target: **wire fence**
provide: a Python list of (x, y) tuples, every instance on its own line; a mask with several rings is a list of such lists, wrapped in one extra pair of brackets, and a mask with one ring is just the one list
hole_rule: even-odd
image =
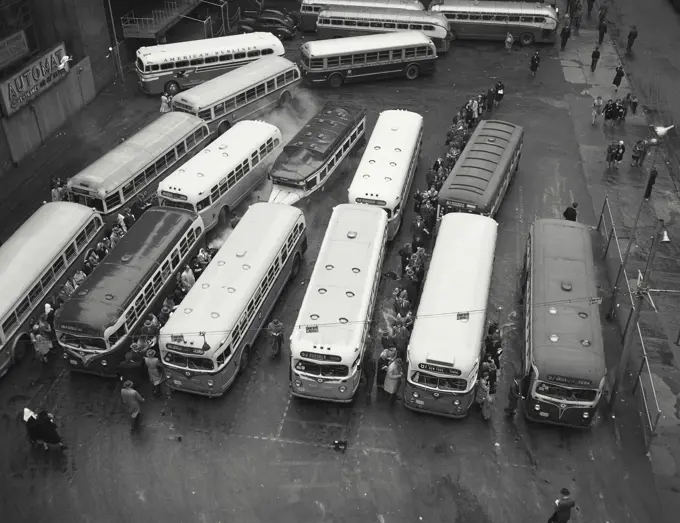
[[(637, 367), (633, 389), (633, 393), (638, 400), (645, 427), (645, 436), (648, 447), (655, 434), (662, 413), (649, 364), (645, 341), (639, 323), (633, 327), (637, 330), (637, 345), (640, 350), (634, 352), (633, 361), (637, 361)], [(625, 309), (629, 310), (625, 327), (622, 332), (623, 337), (629, 328), (635, 301), (629, 278), (623, 263), (621, 239), (617, 232), (608, 197), (605, 197), (598, 223), (597, 230), (602, 236), (605, 242), (603, 256), (605, 260), (611, 248), (615, 248), (618, 255), (618, 262), (615, 274), (621, 273), (620, 283), (621, 289), (619, 296), (623, 304), (615, 304), (614, 311)], [(627, 241), (635, 241), (632, 237)]]

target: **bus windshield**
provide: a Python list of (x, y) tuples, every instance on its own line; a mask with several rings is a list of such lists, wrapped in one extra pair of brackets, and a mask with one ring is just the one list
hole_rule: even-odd
[(214, 366), (213, 361), (207, 358), (189, 356), (185, 356), (169, 352), (164, 355), (164, 361), (169, 364), (180, 367), (187, 368), (193, 370), (203, 370), (201, 371), (213, 370)]
[(101, 338), (84, 337), (66, 333), (63, 333), (60, 338), (60, 342), (63, 344), (90, 350), (104, 351), (108, 350), (105, 340)]
[(326, 377), (347, 377), (350, 371), (346, 365), (328, 364), (322, 364), (298, 360), (295, 366), (296, 370), (312, 375)]
[(434, 388), (444, 391), (466, 391), (467, 381), (461, 378), (448, 378), (440, 377), (419, 371), (415, 371), (411, 376), (411, 380), (415, 383), (423, 385), (427, 387)]
[(536, 393), (560, 400), (584, 402), (591, 402), (596, 399), (599, 391), (592, 389), (581, 389), (569, 388), (558, 385), (545, 382), (538, 382), (536, 386)]

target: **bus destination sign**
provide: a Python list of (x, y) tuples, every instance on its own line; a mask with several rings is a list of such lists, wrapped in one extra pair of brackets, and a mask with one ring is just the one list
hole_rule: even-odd
[(201, 355), (205, 352), (201, 347), (187, 347), (179, 345), (172, 343), (166, 343), (166, 349), (185, 354), (191, 354)]
[(322, 354), (310, 352), (301, 352), (300, 355), (303, 358), (320, 361), (341, 362), (342, 360), (341, 356)]
[(450, 368), (437, 366), (435, 365), (420, 363), (418, 366), (420, 370), (434, 372), (442, 374), (446, 374), (456, 376), (461, 376), (461, 371), (457, 369)]
[(381, 200), (377, 200), (365, 198), (355, 198), (355, 202), (361, 204), (366, 204), (371, 205), (382, 206), (383, 207), (387, 205), (385, 201)]
[(572, 378), (556, 375), (548, 375), (547, 380), (551, 382), (566, 385), (575, 386), (579, 386), (592, 387), (592, 380)]

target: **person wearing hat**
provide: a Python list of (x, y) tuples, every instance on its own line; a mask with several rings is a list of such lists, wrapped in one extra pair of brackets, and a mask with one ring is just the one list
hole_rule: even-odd
[(156, 356), (156, 351), (152, 349), (146, 350), (146, 357), (144, 358), (144, 362), (147, 368), (148, 376), (152, 384), (154, 396), (159, 396), (161, 392), (161, 386), (163, 375), (160, 361)]
[(134, 428), (138, 421), (141, 410), (141, 405), (145, 400), (133, 387), (133, 382), (128, 380), (129, 381), (124, 382), (121, 392), (121, 398), (123, 402), (127, 407), (132, 421), (132, 427)]
[(47, 357), (53, 346), (51, 341), (46, 333), (41, 332), (40, 327), (34, 324), (30, 337), (34, 346), (36, 357), (40, 362), (44, 364), (48, 362)]
[(377, 382), (378, 392), (383, 391), (384, 384), (388, 368), (390, 363), (397, 358), (397, 350), (394, 346), (383, 350), (380, 355), (378, 360), (377, 373)]
[(170, 316), (171, 312), (171, 310), (164, 306), (161, 310), (158, 317), (158, 320), (161, 327), (166, 324)]
[(578, 204), (579, 203), (575, 202), (573, 204), (564, 211), (563, 216), (566, 220), (576, 222), (577, 220), (577, 210)]
[(123, 382), (130, 381), (134, 383), (134, 381), (139, 379), (142, 366), (142, 361), (141, 357), (137, 357), (135, 353), (131, 350), (125, 354), (125, 359), (117, 366), (117, 377)]
[(551, 517), (549, 518), (548, 523), (566, 523), (570, 520), (572, 508), (576, 508), (577, 512), (581, 510), (579, 508), (571, 497), (570, 491), (566, 488), (562, 488), (560, 492), (560, 498), (554, 501), (555, 508)]
[(618, 166), (622, 160), (626, 150), (625, 145), (623, 141), (619, 141), (615, 154), (615, 159), (617, 167)]
[(192, 288), (196, 281), (194, 274), (189, 265), (186, 265), (183, 272), (181, 273), (180, 280), (182, 290), (186, 293)]

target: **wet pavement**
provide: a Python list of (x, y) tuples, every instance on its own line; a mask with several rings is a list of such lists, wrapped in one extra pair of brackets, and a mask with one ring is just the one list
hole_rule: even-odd
[[(287, 346), (281, 360), (270, 359), (266, 337), (259, 337), (249, 369), (223, 398), (211, 400), (179, 393), (155, 399), (146, 383), (139, 390), (146, 398), (140, 430), (132, 435), (116, 382), (69, 374), (59, 359), (44, 370), (27, 361), (0, 380), (0, 478), (0, 511), (2, 523), (55, 521), (84, 522), (269, 522), (492, 523), (547, 520), (560, 488), (569, 487), (581, 509), (574, 521), (658, 522), (658, 503), (635, 408), (627, 407), (613, 421), (601, 417), (591, 431), (576, 432), (554, 427), (528, 426), (521, 415), (510, 421), (503, 414), (508, 383), (519, 363), (518, 279), (528, 228), (536, 217), (558, 217), (573, 200), (580, 203), (579, 220), (594, 226), (601, 201), (592, 200), (587, 185), (588, 165), (579, 161), (581, 144), (572, 103), (583, 103), (582, 86), (566, 82), (556, 48), (541, 48), (543, 59), (536, 79), (528, 71), (530, 48), (505, 53), (500, 43), (455, 44), (453, 51), (439, 61), (437, 75), (412, 82), (392, 81), (344, 87), (337, 91), (314, 91), (305, 99), (308, 110), (322, 100), (351, 100), (369, 108), (369, 130), (380, 111), (399, 107), (424, 115), (426, 139), (415, 186), (423, 189), (426, 169), (444, 150), (445, 133), (454, 113), (464, 101), (502, 78), (506, 86), (505, 101), (492, 116), (522, 125), (526, 132), (521, 166), (498, 214), (499, 234), (489, 311), (508, 327), (494, 416), (487, 424), (475, 413), (461, 422), (423, 415), (360, 394), (352, 406), (338, 406), (291, 399), (288, 389)], [(47, 195), (50, 175), (67, 178), (156, 114), (159, 103), (129, 90), (102, 95), (41, 152), (45, 155), (19, 169), (1, 196), (2, 237), (11, 233)], [(333, 205), (345, 202), (355, 163), (349, 162), (324, 187), (301, 205), (308, 220), (309, 249), (298, 279), (285, 291), (273, 314), (289, 326), (295, 321)], [(30, 450), (18, 413), (26, 405), (53, 411), (69, 449), (61, 456)], [(385, 264), (376, 329), (395, 283), (387, 274), (398, 267), (397, 249), (409, 237), (407, 225), (390, 248)], [(605, 325), (609, 367), (613, 366), (621, 349), (613, 325)], [(289, 130), (302, 123), (280, 114), (270, 120)], [(334, 440), (348, 441), (345, 453), (333, 449)], [(599, 267), (603, 292), (608, 289), (603, 266)]]

